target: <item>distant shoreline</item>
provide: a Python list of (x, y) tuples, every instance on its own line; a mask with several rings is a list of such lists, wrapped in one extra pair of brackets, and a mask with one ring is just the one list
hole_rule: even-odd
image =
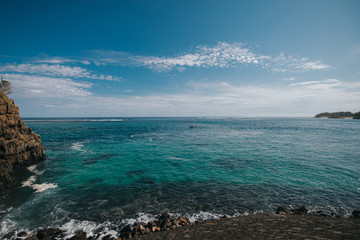
[(336, 117), (338, 118), (332, 117), (324, 116), (322, 117), (317, 117), (315, 118), (328, 119), (355, 119), (352, 117)]
[(332, 118), (349, 119), (360, 119), (360, 112), (353, 113), (348, 111), (344, 112), (343, 111), (339, 112), (326, 112), (320, 113), (315, 115), (315, 118)]

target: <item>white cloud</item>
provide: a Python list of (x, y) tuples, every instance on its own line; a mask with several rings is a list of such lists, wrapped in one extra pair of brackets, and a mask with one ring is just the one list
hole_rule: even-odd
[(323, 63), (319, 60), (315, 61), (309, 61), (309, 59), (305, 58), (298, 59), (291, 56), (287, 56), (283, 53), (280, 54), (280, 55), (273, 59), (270, 64), (272, 70), (276, 72), (305, 72), (315, 70), (323, 70), (331, 68), (331, 66)]
[(314, 70), (321, 70), (330, 68), (330, 66), (322, 63), (320, 61), (310, 62), (305, 62), (301, 61), (296, 67), (296, 63), (295, 66), (295, 68), (305, 71)]
[(239, 65), (252, 65), (278, 72), (304, 72), (308, 71), (329, 69), (330, 66), (321, 62), (320, 60), (312, 61), (306, 58), (297, 59), (291, 56), (287, 56), (282, 53), (275, 58), (267, 55), (255, 53), (252, 49), (245, 47), (245, 45), (241, 43), (234, 43), (230, 44), (225, 42), (220, 42), (213, 47), (205, 46), (198, 46), (193, 53), (180, 54), (174, 57), (145, 56), (137, 55), (132, 55), (128, 53), (112, 51), (106, 51), (98, 50), (89, 52), (95, 56), (97, 64), (114, 64), (127, 65), (144, 66), (155, 71), (167, 71), (175, 69), (183, 71), (185, 67), (221, 67), (219, 68), (235, 67)]
[[(267, 85), (260, 86), (246, 85), (232, 85), (227, 82), (217, 82), (213, 83), (203, 82), (188, 82), (188, 91), (181, 94), (166, 94), (142, 96), (136, 96), (122, 95), (117, 97), (83, 96), (74, 97), (70, 104), (58, 104), (55, 113), (62, 116), (175, 116), (245, 116), (250, 117), (273, 116), (312, 116), (318, 112), (347, 110), (354, 111), (359, 111), (360, 91), (353, 87), (360, 87), (360, 83), (345, 83), (335, 79), (329, 79), (322, 81), (317, 81), (305, 82), (290, 86), (283, 86), (279, 85), (275, 86)], [(338, 87), (331, 87), (325, 88), (313, 87), (320, 84), (338, 84)], [(57, 104), (47, 101), (47, 105), (55, 105)]]
[(175, 57), (140, 56), (133, 55), (122, 52), (110, 51), (92, 51), (92, 53), (96, 55), (100, 62), (113, 64), (116, 63), (123, 65), (129, 65), (144, 66), (156, 71), (167, 71), (176, 68), (183, 72), (184, 67), (220, 67), (222, 68), (234, 66), (237, 64), (249, 64), (262, 65), (265, 60), (270, 59), (270, 57), (253, 53), (251, 50), (245, 47), (240, 43), (229, 44), (224, 42), (221, 42), (213, 47), (201, 46), (203, 47), (197, 47), (195, 53), (188, 53), (183, 55), (179, 55)]
[(105, 65), (106, 64), (96, 61), (94, 61), (94, 64), (97, 66)]
[(52, 76), (71, 77), (85, 77), (89, 75), (90, 74), (86, 69), (79, 67), (73, 67), (57, 64), (51, 65), (53, 64), (31, 64), (28, 63), (24, 64), (8, 64), (4, 66), (0, 66), (0, 71), (3, 72), (9, 72), (28, 73), (33, 74), (48, 75)]
[(87, 97), (93, 94), (86, 89), (90, 89), (93, 84), (85, 82), (77, 82), (72, 80), (68, 78), (63, 78), (49, 77), (29, 75), (19, 74), (3, 74), (4, 78), (8, 80), (12, 83), (15, 97), (24, 98), (62, 98), (83, 97)]
[(301, 82), (288, 85), (291, 87), (298, 86), (300, 86), (308, 88), (317, 89), (327, 89), (337, 87), (344, 87), (344, 85), (340, 80), (334, 79), (329, 79), (325, 80), (317, 81), (313, 81)]
[(36, 63), (44, 63), (57, 64), (61, 64), (66, 63), (75, 62), (75, 60), (67, 58), (61, 57), (49, 57), (51, 58), (46, 58), (36, 59), (31, 62)]
[(0, 66), (0, 72), (11, 72), (41, 75), (49, 76), (62, 77), (66, 77), (83, 78), (114, 81), (119, 81), (122, 79), (119, 77), (93, 74), (91, 71), (81, 67), (73, 67), (64, 65), (56, 64), (34, 64), (26, 63), (24, 64), (7, 64), (3, 66)]
[(186, 66), (193, 67), (221, 67), (221, 68), (234, 66), (236, 64), (247, 64), (262, 65), (264, 61), (270, 58), (270, 57), (262, 55), (258, 55), (250, 51), (250, 49), (243, 47), (243, 45), (238, 43), (234, 44), (230, 44), (222, 42), (213, 47), (198, 47), (196, 52), (178, 56), (176, 57), (135, 57), (136, 61), (145, 66), (158, 71), (170, 70), (177, 66), (182, 67)]

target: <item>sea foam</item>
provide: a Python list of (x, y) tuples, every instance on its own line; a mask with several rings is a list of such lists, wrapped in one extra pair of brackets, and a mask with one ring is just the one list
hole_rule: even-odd
[(119, 235), (120, 234), (116, 231), (111, 229), (112, 224), (110, 222), (98, 223), (91, 221), (83, 221), (72, 219), (70, 221), (60, 226), (60, 229), (64, 231), (66, 233), (66, 237), (64, 238), (69, 238), (76, 234), (76, 232), (81, 231), (82, 231), (86, 232), (87, 236), (87, 237), (91, 237), (97, 234), (99, 238), (97, 239), (102, 239), (102, 237), (110, 234), (111, 236), (115, 237)]
[(70, 148), (77, 151), (85, 151), (81, 148), (85, 147), (83, 146), (85, 145), (80, 142), (76, 142), (72, 144)]
[(48, 189), (51, 189), (59, 187), (55, 184), (51, 183), (44, 183), (40, 184), (34, 184), (30, 186), (35, 190), (37, 190), (34, 192), (42, 192)]
[(22, 182), (22, 187), (30, 187), (34, 190), (36, 190), (35, 192), (37, 193), (42, 192), (48, 189), (51, 189), (59, 187), (55, 184), (51, 183), (33, 184), (36, 182), (37, 178), (38, 175), (42, 175), (44, 172), (45, 171), (40, 171), (38, 170), (36, 165), (32, 165), (27, 168), (30, 172), (34, 173), (34, 175), (30, 176), (27, 180)]

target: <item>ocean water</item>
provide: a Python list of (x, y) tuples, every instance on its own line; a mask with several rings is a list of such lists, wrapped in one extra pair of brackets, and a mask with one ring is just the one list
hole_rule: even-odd
[[(80, 119), (25, 119), (26, 125), (42, 136), (42, 142), (46, 149), (47, 161), (22, 167), (16, 171), (14, 186), (0, 194), (0, 237), (13, 229), (31, 231), (47, 227), (60, 227), (70, 235), (80, 229), (90, 234), (117, 234), (126, 224), (152, 220), (165, 210), (174, 215), (185, 215), (192, 221), (262, 212), (273, 213), (278, 206), (297, 207), (304, 205), (314, 211), (334, 212), (344, 217), (351, 216), (351, 211), (360, 208), (360, 121), (347, 119), (277, 118), (244, 119), (240, 118), (146, 118)], [(188, 128), (195, 124), (197, 128)]]

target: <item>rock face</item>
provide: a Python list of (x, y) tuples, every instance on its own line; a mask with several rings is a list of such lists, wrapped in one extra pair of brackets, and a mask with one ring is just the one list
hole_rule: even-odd
[(19, 114), (19, 108), (15, 105), (14, 101), (0, 92), (0, 189), (6, 188), (11, 184), (12, 180), (11, 176), (15, 166), (34, 162), (45, 159), (45, 150), (41, 143), (41, 138), (38, 134), (33, 133), (31, 129), (24, 126), (24, 123)]

